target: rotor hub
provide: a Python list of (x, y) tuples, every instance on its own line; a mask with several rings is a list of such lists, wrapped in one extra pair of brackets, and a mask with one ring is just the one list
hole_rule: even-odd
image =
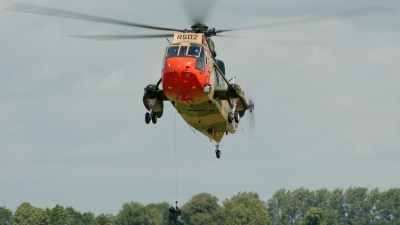
[(203, 33), (208, 37), (215, 36), (216, 34), (216, 29), (214, 28), (208, 29), (210, 28), (206, 25), (201, 23), (197, 23), (191, 26), (192, 29), (191, 32), (198, 33)]
[(204, 24), (198, 23), (195, 24), (191, 26), (192, 30), (193, 31), (197, 33), (203, 33), (208, 31), (208, 26)]

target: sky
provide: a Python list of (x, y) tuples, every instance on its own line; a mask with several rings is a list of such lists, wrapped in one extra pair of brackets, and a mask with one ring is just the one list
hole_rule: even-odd
[[(383, 4), (397, 11), (391, 13), (334, 21), (232, 32), (225, 34), (254, 37), (254, 39), (214, 37), (218, 59), (225, 61), (227, 79), (236, 76), (235, 80), (255, 102), (256, 131), (253, 137), (249, 137), (245, 117), (241, 126), (245, 130), (224, 137), (221, 142), (222, 157), (216, 160), (214, 143), (200, 133), (194, 133), (169, 103), (165, 103), (164, 113), (156, 125), (144, 123), (145, 108), (142, 101), (144, 86), (158, 81), (167, 40), (161, 39), (112, 41), (96, 41), (72, 38), (68, 35), (137, 34), (152, 34), (160, 32), (150, 30), (7, 11), (2, 10), (17, 1), (11, 0), (0, 0), (0, 204), (14, 211), (23, 202), (28, 202), (37, 207), (71, 206), (82, 212), (117, 214), (125, 202), (134, 201), (143, 204), (178, 201), (181, 206), (194, 195), (205, 192), (216, 196), (221, 202), (239, 192), (254, 191), (266, 202), (279, 189), (293, 190), (302, 187), (312, 190), (357, 187), (378, 188), (383, 191), (400, 186), (400, 41), (400, 2), (396, 0), (328, 0), (324, 1), (266, 0), (250, 0), (245, 2), (236, 0), (220, 0), (213, 4), (206, 22), (209, 27), (227, 29), (259, 25)], [(181, 1), (151, 0), (147, 1), (129, 0), (98, 1), (92, 0), (20, 0), (22, 2), (146, 24), (177, 28), (191, 28), (191, 19)], [(312, 44), (293, 47), (278, 45), (295, 41)]]

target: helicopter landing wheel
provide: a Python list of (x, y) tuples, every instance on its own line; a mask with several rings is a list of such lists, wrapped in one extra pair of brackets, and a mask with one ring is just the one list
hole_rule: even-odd
[(232, 123), (233, 119), (233, 115), (232, 114), (234, 113), (228, 113), (228, 123)]
[(148, 111), (145, 115), (145, 120), (146, 124), (149, 124), (151, 120), (151, 116), (149, 112)]
[(221, 156), (221, 152), (219, 142), (217, 142), (216, 146), (215, 144), (216, 148), (215, 153), (216, 153), (216, 157), (219, 159)]
[(151, 116), (151, 120), (153, 124), (156, 124), (157, 122), (157, 118), (156, 114), (152, 113)]
[(221, 151), (218, 149), (215, 150), (216, 156), (218, 159), (221, 157)]
[(236, 123), (239, 123), (240, 120), (240, 116), (238, 112), (235, 112), (234, 115), (234, 119)]

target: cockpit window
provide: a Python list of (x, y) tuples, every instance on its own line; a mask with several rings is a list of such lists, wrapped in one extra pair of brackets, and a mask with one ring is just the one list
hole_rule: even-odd
[(201, 47), (199, 46), (190, 46), (188, 51), (188, 55), (193, 56), (198, 56), (200, 55)]
[(167, 48), (166, 53), (166, 57), (175, 56), (191, 56), (204, 58), (204, 51), (202, 47), (200, 46), (184, 46), (172, 45), (168, 47)]
[(168, 48), (167, 52), (167, 56), (176, 56), (178, 53), (179, 46), (172, 46)]
[(180, 48), (179, 55), (182, 56), (186, 55), (187, 50), (187, 46), (181, 46)]

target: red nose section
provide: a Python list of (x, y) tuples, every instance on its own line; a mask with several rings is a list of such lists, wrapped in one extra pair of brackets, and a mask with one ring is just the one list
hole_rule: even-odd
[(196, 69), (196, 58), (192, 57), (172, 57), (166, 59), (165, 65), (165, 69), (162, 76), (163, 84), (163, 89), (166, 96), (171, 100), (179, 100), (185, 103), (188, 101), (193, 101), (197, 98), (205, 96), (203, 92), (204, 85), (209, 82), (209, 72), (208, 74), (203, 71)]

